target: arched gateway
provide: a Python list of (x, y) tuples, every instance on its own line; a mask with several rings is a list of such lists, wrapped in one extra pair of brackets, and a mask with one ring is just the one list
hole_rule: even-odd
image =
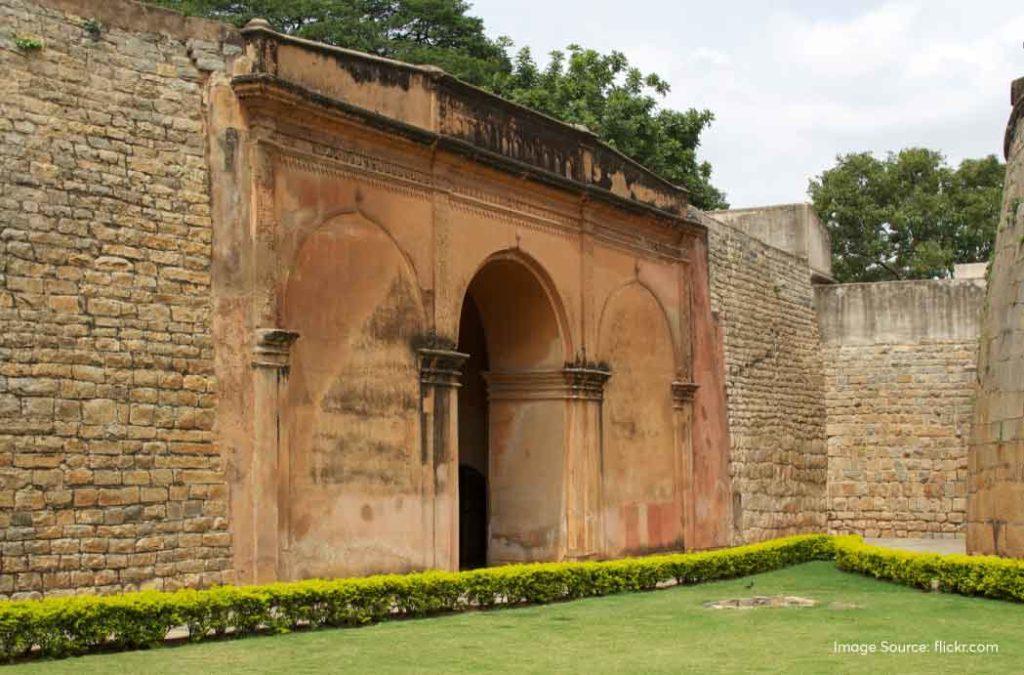
[(721, 364), (708, 296), (706, 232), (689, 214), (685, 193), (600, 143), (593, 136), (479, 91), (439, 72), (279, 35), (260, 24), (242, 30), (246, 48), (231, 77), (210, 82), (211, 183), (237, 199), (215, 198), (214, 282), (217, 377), (225, 394), (218, 399), (216, 438), (228, 458), (232, 539), (239, 578), (248, 581), (467, 567), (519, 561), (598, 558), (655, 550), (728, 544), (727, 449)]
[(557, 297), (522, 256), (500, 254), (489, 259), (473, 278), (465, 294), (460, 317), (458, 350), (468, 354), (459, 395), (459, 436), (460, 566), (465, 568), (501, 562), (547, 559), (557, 555), (560, 528), (566, 411), (564, 402), (571, 392), (563, 372), (568, 353)]

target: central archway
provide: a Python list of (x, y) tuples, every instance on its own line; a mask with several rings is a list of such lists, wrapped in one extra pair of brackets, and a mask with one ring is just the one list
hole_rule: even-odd
[(470, 354), (464, 367), (458, 405), (459, 521), (460, 568), (466, 569), (490, 564), (551, 559), (557, 555), (562, 509), (562, 465), (565, 437), (565, 405), (552, 387), (560, 379), (567, 352), (561, 309), (543, 273), (529, 260), (516, 254), (502, 254), (489, 259), (472, 278), (464, 295), (460, 319), (458, 351)]

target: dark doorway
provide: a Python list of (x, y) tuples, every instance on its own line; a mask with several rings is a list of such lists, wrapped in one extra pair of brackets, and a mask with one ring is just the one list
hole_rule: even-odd
[(485, 476), (474, 468), (464, 464), (459, 465), (460, 534), (460, 569), (471, 569), (487, 566), (487, 488)]
[(462, 386), (459, 391), (458, 402), (459, 445), (458, 450), (459, 474), (459, 547), (460, 569), (469, 569), (486, 566), (488, 534), (488, 409), (486, 385), (482, 374), (488, 370), (487, 343), (481, 316), (471, 294), (467, 294), (463, 306), (460, 322), (458, 351), (471, 355), (463, 368)]

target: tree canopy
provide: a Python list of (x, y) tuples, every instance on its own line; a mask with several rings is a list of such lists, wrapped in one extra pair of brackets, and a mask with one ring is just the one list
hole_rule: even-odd
[(841, 282), (934, 278), (951, 276), (954, 263), (985, 262), (990, 258), (998, 223), (1005, 166), (993, 155), (978, 159), (965, 159), (954, 169), (940, 152), (922, 148), (908, 148), (879, 160), (870, 153), (852, 153), (837, 157), (836, 165), (810, 181), (809, 191), (815, 210), (832, 235), (833, 275)]
[(469, 15), (470, 5), (463, 0), (156, 0), (157, 3), (185, 13), (219, 19), (242, 25), (253, 17), (263, 17), (281, 32), (413, 63), (436, 65), (463, 80), (567, 122), (585, 125), (605, 142), (667, 179), (689, 189), (691, 204), (706, 209), (728, 208), (725, 195), (711, 184), (711, 165), (696, 156), (701, 134), (715, 117), (709, 110), (671, 110), (660, 105), (670, 85), (655, 74), (645, 74), (630, 65), (625, 55), (616, 51), (606, 54), (571, 44), (565, 52), (555, 51), (546, 65), (540, 68), (527, 48), (512, 54), (513, 42), (507, 38), (491, 38), (485, 33), (483, 20)]

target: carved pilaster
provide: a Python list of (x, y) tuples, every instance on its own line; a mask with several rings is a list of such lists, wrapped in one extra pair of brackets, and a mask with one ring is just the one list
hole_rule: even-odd
[(603, 537), (601, 522), (602, 511), (601, 470), (601, 418), (604, 387), (611, 375), (608, 366), (577, 361), (557, 370), (514, 372), (492, 372), (484, 374), (488, 387), (488, 396), (493, 405), (512, 408), (527, 403), (536, 412), (539, 406), (552, 406), (542, 419), (564, 419), (564, 431), (552, 427), (550, 442), (562, 447), (563, 466), (562, 487), (564, 510), (562, 516), (557, 555), (562, 558), (583, 559), (599, 556)]
[(682, 506), (682, 529), (684, 537), (684, 548), (692, 548), (695, 523), (695, 506), (694, 463), (692, 437), (693, 401), (698, 385), (692, 382), (676, 381), (671, 384), (674, 411), (673, 418), (676, 453), (674, 482), (677, 488)]
[(610, 369), (605, 365), (580, 362), (567, 364), (563, 371), (569, 390), (570, 397), (575, 398), (599, 401), (603, 399), (604, 387), (611, 375)]
[(423, 487), (424, 502), (433, 506), (424, 510), (423, 526), (427, 567), (454, 570), (458, 569), (458, 536), (459, 532), (457, 479), (458, 475), (457, 448), (458, 444), (457, 391), (460, 385), (461, 369), (469, 355), (446, 348), (442, 345), (432, 344), (417, 350), (420, 364), (421, 408)]
[(257, 367), (277, 369), (287, 372), (289, 365), (289, 354), (292, 345), (299, 336), (299, 333), (276, 328), (262, 328), (256, 330), (253, 351), (252, 367)]
[(253, 343), (253, 444), (250, 474), (252, 495), (251, 521), (253, 549), (250, 577), (253, 582), (260, 583), (277, 580), (283, 576), (280, 559), (288, 528), (287, 520), (289, 459), (285, 443), (287, 436), (281, 405), (289, 364), (290, 348), (298, 337), (298, 333), (276, 328), (262, 328), (256, 330)]

